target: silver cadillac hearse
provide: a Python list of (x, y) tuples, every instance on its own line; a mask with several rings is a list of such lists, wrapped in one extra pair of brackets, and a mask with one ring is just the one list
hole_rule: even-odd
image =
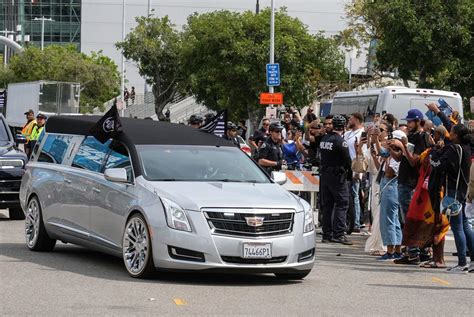
[(275, 173), (271, 180), (255, 162), (228, 141), (187, 126), (139, 119), (122, 119), (123, 132), (117, 137), (103, 144), (87, 133), (100, 118), (87, 116), (67, 117), (50, 117), (28, 165), (21, 184), (20, 197), (22, 207), (26, 216), (25, 233), (27, 247), (34, 251), (52, 251), (57, 240), (79, 245), (122, 257), (127, 270), (132, 277), (147, 277), (157, 270), (211, 270), (228, 272), (273, 273), (280, 279), (301, 279), (308, 275), (313, 266), (315, 254), (315, 235), (312, 211), (309, 204), (279, 186), (287, 180), (285, 174)]

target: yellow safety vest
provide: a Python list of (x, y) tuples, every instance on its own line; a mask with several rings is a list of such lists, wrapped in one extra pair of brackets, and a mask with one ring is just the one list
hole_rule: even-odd
[(37, 125), (36, 120), (29, 121), (31, 122), (26, 123), (22, 130), (22, 134), (27, 139), (27, 143), (29, 141), (34, 127)]
[(32, 132), (30, 137), (30, 141), (36, 141), (38, 140), (41, 133), (44, 127), (45, 126), (40, 127), (37, 125), (35, 125)]

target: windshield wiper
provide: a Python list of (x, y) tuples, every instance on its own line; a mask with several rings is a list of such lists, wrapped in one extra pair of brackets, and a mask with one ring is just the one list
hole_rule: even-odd
[(227, 179), (211, 179), (207, 181), (222, 182), (230, 182), (247, 183), (257, 183), (257, 181), (255, 180), (243, 180)]

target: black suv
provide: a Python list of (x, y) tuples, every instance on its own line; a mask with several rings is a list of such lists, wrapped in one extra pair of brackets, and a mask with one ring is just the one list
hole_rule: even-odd
[(0, 209), (9, 208), (10, 219), (19, 220), (24, 219), (25, 217), (19, 202), (19, 193), (22, 177), (24, 173), (25, 167), (28, 160), (26, 154), (18, 149), (17, 143), (25, 140), (19, 137), (15, 140), (11, 133), (4, 116), (0, 113)]

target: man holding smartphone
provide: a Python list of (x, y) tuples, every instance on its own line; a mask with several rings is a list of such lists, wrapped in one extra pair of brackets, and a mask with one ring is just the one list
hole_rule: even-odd
[[(400, 165), (398, 179), (398, 190), (400, 210), (401, 212), (400, 216), (403, 226), (414, 192), (418, 179), (418, 171), (415, 165), (419, 155), (429, 147), (429, 134), (425, 133), (421, 126), (421, 122), (423, 119), (423, 113), (417, 109), (409, 110), (406, 118), (408, 129), (408, 142), (414, 145), (412, 153), (407, 150), (401, 160)], [(407, 245), (407, 255), (400, 259), (394, 262), (398, 264), (406, 264), (417, 265), (421, 262), (420, 255), (421, 251), (417, 248), (411, 248)]]

